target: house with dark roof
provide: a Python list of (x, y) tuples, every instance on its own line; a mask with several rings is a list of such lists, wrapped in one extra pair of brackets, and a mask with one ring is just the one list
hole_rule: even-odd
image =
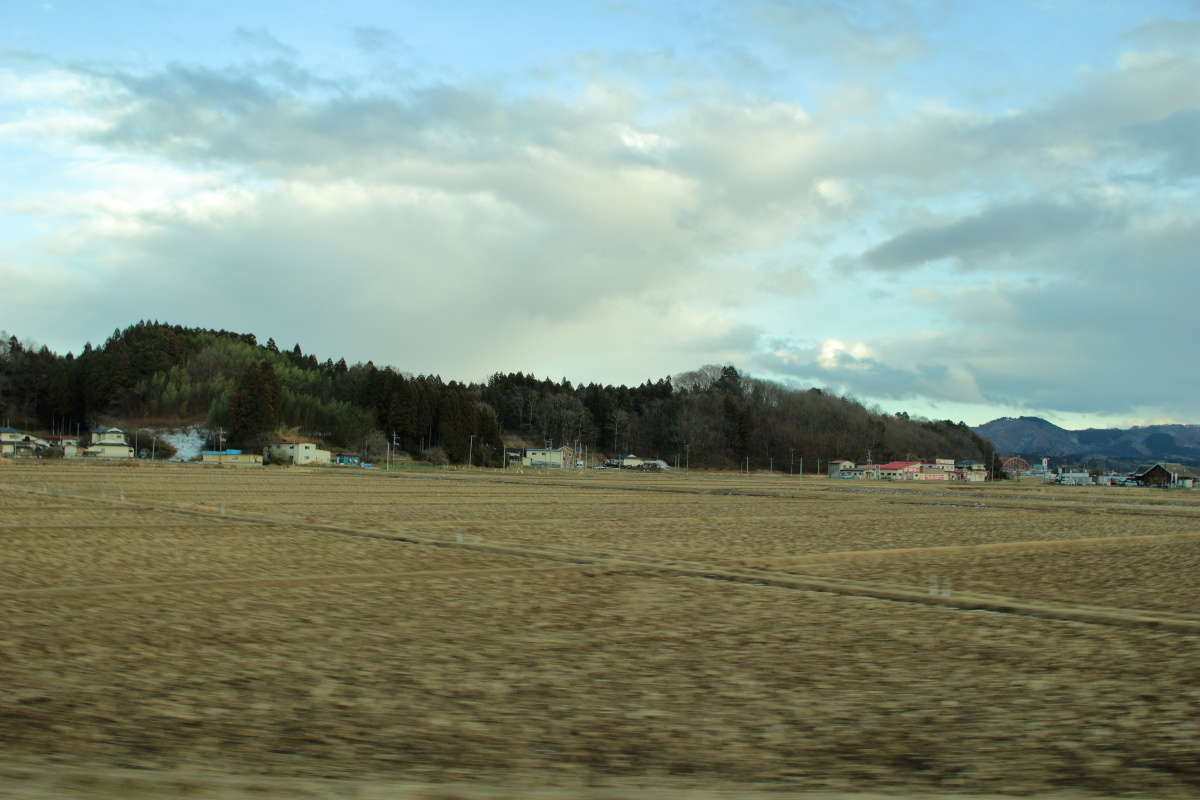
[(1165, 462), (1161, 462), (1140, 467), (1131, 475), (1132, 479), (1145, 486), (1164, 487), (1176, 487), (1191, 488), (1196, 484), (1198, 469), (1181, 464)]

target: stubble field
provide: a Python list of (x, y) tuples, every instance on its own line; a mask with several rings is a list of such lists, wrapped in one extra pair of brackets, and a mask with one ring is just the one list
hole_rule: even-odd
[(348, 796), (467, 796), (493, 785), (522, 797), (536, 787), (577, 794), (734, 791), (997, 795), (1057, 792), (1195, 797), (1200, 783), (1200, 492), (1005, 485), (968, 487), (856, 484), (775, 476), (447, 472), (391, 475), (354, 471), (38, 464), (0, 467), (0, 796), (72, 796), (76, 784), (128, 796), (133, 774), (186, 784), (195, 796), (220, 796), (232, 776), (253, 776), (263, 794)]

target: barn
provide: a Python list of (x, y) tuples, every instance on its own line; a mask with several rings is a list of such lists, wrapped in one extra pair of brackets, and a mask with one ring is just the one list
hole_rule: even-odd
[(1167, 486), (1182, 486), (1190, 488), (1194, 484), (1198, 470), (1195, 468), (1180, 464), (1162, 462), (1140, 467), (1130, 477), (1140, 484), (1146, 486), (1162, 487)]

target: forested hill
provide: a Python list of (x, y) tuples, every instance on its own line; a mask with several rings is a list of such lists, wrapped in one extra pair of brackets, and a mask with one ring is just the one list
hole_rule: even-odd
[(881, 462), (894, 459), (973, 458), (992, 463), (992, 445), (961, 423), (921, 420), (869, 411), (857, 402), (815, 389), (798, 390), (742, 375), (732, 366), (711, 366), (631, 387), (544, 380), (520, 373), (494, 374), (485, 384), (444, 381), (440, 376), (414, 376), (370, 363), (322, 362), (296, 347), (280, 350), (272, 339), (260, 345), (253, 335), (142, 322), (114, 333), (102, 346), (63, 356), (23, 345), (15, 336), (0, 339), (0, 416), (23, 429), (53, 432), (135, 420), (165, 425), (195, 421), (225, 430), (228, 443), (254, 449), (281, 428), (293, 428), (333, 446), (377, 451), (394, 433), (400, 448), (416, 456), (429, 452), (462, 463), (472, 451), (474, 463), (500, 464), (505, 435), (540, 444), (583, 446), (598, 454), (630, 453), (672, 461), (686, 453), (692, 466), (731, 467), (749, 461), (751, 469), (784, 468), (803, 457), (808, 471), (831, 458)]

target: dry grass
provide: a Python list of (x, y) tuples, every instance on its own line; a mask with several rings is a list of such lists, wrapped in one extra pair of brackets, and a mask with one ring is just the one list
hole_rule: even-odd
[[(592, 784), (845, 791), (957, 792), (972, 795), (1057, 791), (1194, 796), (1200, 786), (1200, 636), (954, 610), (641, 571), (635, 559), (741, 566), (925, 587), (933, 573), (955, 586), (1023, 598), (1194, 613), (1200, 494), (1034, 487), (858, 487), (764, 476), (505, 475), (461, 472), (399, 477), (348, 471), (226, 470), (191, 467), (124, 468), (65, 464), (0, 468), (0, 742), (9, 761), (209, 774), (574, 787)], [(626, 558), (618, 569), (603, 554)]]

